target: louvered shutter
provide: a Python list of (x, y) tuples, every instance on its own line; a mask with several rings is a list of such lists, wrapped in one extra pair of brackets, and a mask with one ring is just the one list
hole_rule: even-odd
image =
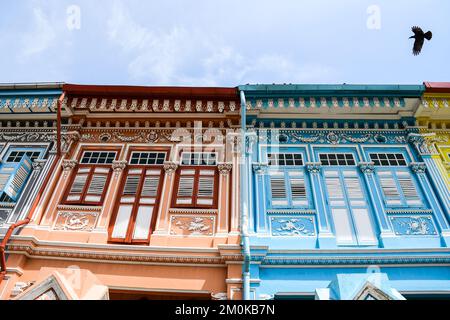
[(289, 172), (289, 180), (291, 192), (291, 198), (293, 207), (294, 206), (307, 206), (308, 204), (307, 194), (306, 189), (304, 173), (303, 172), (299, 172), (295, 171), (297, 172)]
[(11, 170), (11, 169), (3, 168), (2, 170), (2, 174), (0, 177), (0, 185), (4, 184), (3, 185), (3, 193), (9, 197), (13, 201), (17, 201), (19, 197), (21, 192), (25, 186), (32, 171), (32, 161), (28, 156), (24, 155), (19, 163), (13, 167), (12, 167), (12, 172), (7, 172)]
[(270, 175), (271, 200), (273, 206), (287, 206), (288, 204), (285, 176), (284, 172), (271, 172)]
[(213, 205), (214, 196), (215, 180), (215, 174), (214, 170), (200, 170), (199, 175), (198, 181), (197, 204), (200, 205), (207, 205), (209, 206)]
[(382, 189), (387, 206), (392, 206), (401, 205), (402, 203), (399, 191), (395, 180), (394, 175), (391, 171), (378, 171), (378, 175), (380, 183), (381, 189)]
[(90, 168), (89, 168), (83, 167), (85, 168), (80, 168), (78, 169), (72, 184), (71, 188), (67, 197), (67, 201), (72, 202), (80, 202), (83, 194), (84, 189), (85, 191), (86, 184), (90, 174)]
[(102, 198), (104, 194), (105, 188), (108, 178), (110, 168), (105, 168), (99, 167), (101, 168), (95, 168), (89, 185), (85, 199), (85, 202), (97, 203), (101, 202)]
[(422, 202), (419, 196), (418, 192), (414, 183), (413, 178), (409, 172), (399, 171), (398, 173), (397, 171), (397, 176), (400, 188), (401, 189), (407, 205), (410, 206), (417, 206), (422, 204)]
[(193, 204), (193, 197), (195, 177), (195, 169), (184, 169), (180, 171), (180, 174), (177, 195), (176, 204), (182, 205), (183, 204), (187, 205), (189, 204)]

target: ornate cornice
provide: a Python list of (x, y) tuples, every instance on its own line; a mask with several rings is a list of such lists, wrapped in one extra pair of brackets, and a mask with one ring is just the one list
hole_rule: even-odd
[(10, 244), (7, 251), (19, 254), (25, 254), (30, 257), (39, 258), (57, 258), (61, 260), (69, 259), (71, 260), (76, 259), (92, 261), (105, 261), (129, 263), (134, 263), (138, 262), (144, 264), (160, 263), (167, 264), (196, 264), (223, 265), (230, 261), (242, 261), (242, 254), (229, 254), (222, 256), (203, 256), (193, 255), (165, 254), (139, 254), (131, 252), (126, 252), (96, 251), (92, 249), (88, 250), (72, 249), (48, 248), (37, 248), (33, 245), (23, 244)]

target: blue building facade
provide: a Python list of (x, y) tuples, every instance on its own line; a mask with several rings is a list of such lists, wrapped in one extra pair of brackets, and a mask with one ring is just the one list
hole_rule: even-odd
[(444, 192), (438, 185), (442, 178), (426, 164), (428, 153), (426, 138), (420, 133), (414, 115), (421, 102), (424, 86), (418, 85), (407, 86), (387, 85), (376, 86), (342, 85), (247, 85), (240, 87), (242, 103), (246, 105), (243, 115), (246, 122), (241, 191), (243, 213), (244, 273), (244, 295), (248, 299), (408, 299), (418, 297), (450, 297), (450, 214)]
[(51, 173), (50, 169), (56, 155), (56, 128), (57, 120), (56, 113), (57, 101), (62, 95), (62, 84), (55, 83), (51, 84), (43, 83), (39, 84), (14, 84), (0, 85), (0, 216), (0, 240), (10, 226), (24, 218), (37, 197), (47, 175)]

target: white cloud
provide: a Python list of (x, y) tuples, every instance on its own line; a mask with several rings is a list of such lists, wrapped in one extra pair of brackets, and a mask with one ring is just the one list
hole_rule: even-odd
[(310, 64), (300, 65), (285, 55), (277, 53), (258, 55), (254, 57), (246, 56), (222, 40), (213, 36), (206, 30), (202, 30), (194, 26), (187, 28), (183, 26), (174, 26), (165, 30), (152, 30), (138, 24), (121, 1), (115, 1), (108, 22), (108, 36), (110, 41), (121, 49), (122, 53), (129, 62), (127, 67), (130, 77), (134, 80), (149, 82), (160, 85), (201, 85), (206, 86), (229, 85), (236, 85), (245, 82), (305, 82), (329, 76), (332, 73), (330, 69), (319, 64)]
[(33, 8), (33, 26), (31, 31), (24, 34), (21, 39), (22, 43), (22, 47), (21, 58), (25, 59), (30, 57), (41, 53), (48, 49), (54, 42), (56, 38), (56, 32), (50, 21), (41, 8)]

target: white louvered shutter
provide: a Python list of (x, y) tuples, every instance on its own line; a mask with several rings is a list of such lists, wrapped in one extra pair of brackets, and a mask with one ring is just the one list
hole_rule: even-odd
[(90, 174), (90, 168), (83, 167), (78, 169), (74, 179), (70, 190), (67, 199), (67, 201), (81, 201), (81, 199), (84, 189), (85, 191), (86, 184)]
[(401, 199), (400, 195), (393, 173), (390, 171), (379, 171), (378, 176), (380, 183), (381, 188), (383, 192), (386, 204), (389, 206), (401, 205)]
[(271, 172), (270, 175), (270, 183), (272, 203), (273, 206), (287, 206), (288, 204), (286, 186), (285, 176), (284, 172)]
[(418, 192), (414, 183), (413, 178), (409, 172), (400, 171), (396, 173), (398, 179), (399, 185), (405, 199), (407, 205), (410, 206), (417, 206), (422, 204), (422, 202), (419, 196)]
[(292, 205), (295, 206), (307, 206), (308, 202), (306, 188), (304, 173), (302, 172), (289, 172), (289, 179), (291, 194)]

